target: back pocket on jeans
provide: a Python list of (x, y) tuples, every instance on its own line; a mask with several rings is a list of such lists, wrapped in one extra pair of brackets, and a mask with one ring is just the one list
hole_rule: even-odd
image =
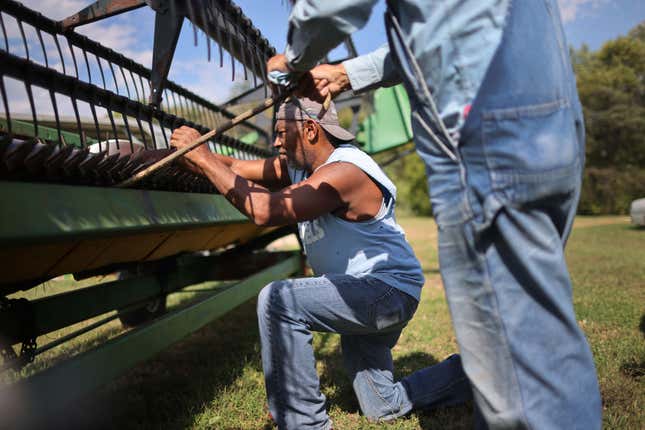
[(562, 99), (547, 103), (487, 111), (482, 114), (482, 137), (487, 164), (491, 172), (493, 182), (502, 181), (510, 176), (529, 175), (544, 173), (573, 166), (578, 158), (578, 144), (573, 112), (568, 101)]

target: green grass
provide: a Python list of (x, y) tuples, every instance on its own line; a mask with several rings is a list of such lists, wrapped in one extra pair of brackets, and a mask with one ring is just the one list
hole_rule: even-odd
[[(161, 428), (222, 429), (272, 429), (267, 417), (254, 303), (249, 302), (148, 361), (134, 368), (96, 393), (78, 402), (58, 417), (61, 425), (79, 428), (116, 428), (157, 429)], [(574, 302), (579, 322), (589, 338), (598, 370), (603, 399), (605, 429), (628, 429), (643, 428), (645, 404), (645, 230), (630, 227), (623, 217), (578, 218), (567, 249), (567, 256), (574, 284)], [(456, 344), (438, 272), (435, 225), (428, 219), (404, 217), (401, 221), (422, 264), (427, 280), (420, 307), (393, 352), (398, 377), (437, 362), (457, 351)], [(335, 427), (341, 429), (462, 429), (471, 428), (471, 405), (441, 409), (425, 414), (414, 414), (388, 426), (371, 424), (361, 416), (349, 381), (343, 371), (337, 335), (316, 334), (314, 344), (322, 386)], [(67, 347), (63, 355), (83, 349), (95, 342), (90, 338), (84, 338)], [(107, 327), (100, 337), (110, 337), (118, 333), (118, 327)], [(43, 361), (55, 360), (54, 352)]]

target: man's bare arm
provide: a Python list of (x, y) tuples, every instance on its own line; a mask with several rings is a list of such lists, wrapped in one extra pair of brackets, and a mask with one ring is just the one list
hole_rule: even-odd
[(182, 159), (185, 166), (194, 170), (198, 170), (205, 175), (224, 196), (239, 210), (247, 216), (257, 225), (284, 225), (315, 218), (328, 213), (336, 213), (348, 219), (358, 221), (372, 217), (378, 212), (382, 198), (381, 192), (363, 171), (349, 163), (334, 163), (322, 167), (306, 180), (274, 192), (263, 186), (238, 175), (214, 154), (207, 150), (201, 151), (188, 152)]
[[(281, 188), (290, 184), (285, 159), (276, 156), (267, 159), (253, 160), (242, 160), (214, 153), (210, 153), (219, 161), (241, 177), (261, 184), (271, 188)], [(186, 126), (182, 126), (173, 131), (171, 138), (171, 145), (178, 147), (185, 146), (201, 136), (196, 130)], [(185, 165), (197, 174), (204, 174), (203, 170), (195, 165)], [(192, 151), (204, 151), (211, 152), (203, 146)]]

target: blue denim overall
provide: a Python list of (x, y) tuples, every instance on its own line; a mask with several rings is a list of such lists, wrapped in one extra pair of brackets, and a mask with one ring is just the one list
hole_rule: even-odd
[(601, 425), (601, 401), (592, 355), (573, 311), (571, 284), (564, 257), (564, 247), (571, 228), (579, 196), (584, 156), (584, 132), (581, 107), (555, 0), (513, 0), (510, 5), (501, 41), (458, 138), (446, 134), (428, 92), (427, 73), (419, 67), (405, 41), (396, 17), (397, 2), (390, 2), (391, 14), (386, 17), (390, 50), (394, 53), (412, 104), (412, 121), (417, 149), (426, 165), (432, 205), (439, 230), (440, 267), (465, 372), (470, 380), (480, 419), (477, 427), (504, 429), (598, 429)]

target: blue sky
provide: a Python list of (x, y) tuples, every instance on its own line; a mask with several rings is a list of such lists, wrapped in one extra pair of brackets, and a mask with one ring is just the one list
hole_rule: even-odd
[[(577, 48), (586, 42), (592, 50), (599, 48), (605, 41), (627, 33), (634, 26), (645, 19), (645, 0), (558, 0), (560, 7), (569, 44)], [(189, 25), (184, 26), (170, 74), (171, 79), (206, 98), (219, 102), (227, 99), (230, 94), (232, 84), (230, 80), (230, 60), (226, 58), (225, 67), (221, 70), (217, 61), (207, 62), (206, 43), (201, 37), (197, 48), (193, 44), (193, 34)], [(79, 28), (78, 31), (150, 67), (151, 61), (154, 24), (154, 14), (148, 7)], [(288, 13), (287, 0), (238, 0), (236, 1), (275, 47), (280, 51), (284, 48)], [(381, 1), (375, 9), (367, 26), (355, 35), (354, 40), (359, 53), (366, 53), (385, 42), (382, 21), (385, 1)], [(62, 19), (89, 4), (92, 0), (21, 0), (24, 4), (54, 19)], [(344, 50), (340, 49), (330, 55), (331, 59), (344, 57)], [(237, 72), (237, 79), (243, 79), (243, 73)]]

